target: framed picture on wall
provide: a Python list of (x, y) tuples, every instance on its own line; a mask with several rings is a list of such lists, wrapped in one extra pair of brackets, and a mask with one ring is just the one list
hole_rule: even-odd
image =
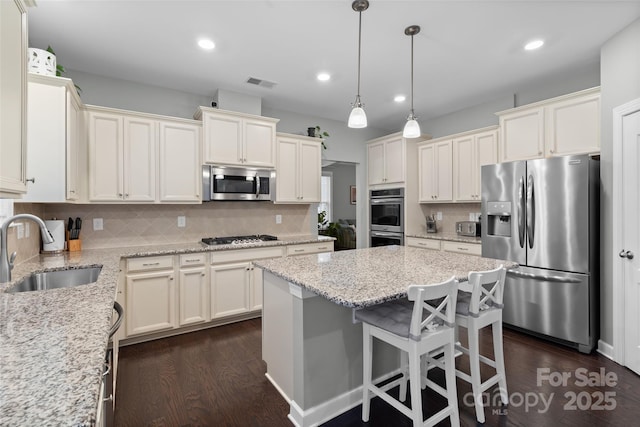
[(356, 203), (357, 198), (356, 197), (356, 187), (355, 185), (351, 185), (350, 188), (350, 204), (355, 205)]

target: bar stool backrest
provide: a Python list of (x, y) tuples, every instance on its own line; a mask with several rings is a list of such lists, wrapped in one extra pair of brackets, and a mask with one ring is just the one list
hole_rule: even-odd
[(428, 285), (410, 285), (408, 288), (408, 299), (414, 302), (409, 333), (409, 337), (419, 342), (423, 335), (438, 330), (443, 329), (441, 327), (451, 328), (455, 327), (455, 313), (458, 282), (453, 275), (449, 280), (441, 283)]

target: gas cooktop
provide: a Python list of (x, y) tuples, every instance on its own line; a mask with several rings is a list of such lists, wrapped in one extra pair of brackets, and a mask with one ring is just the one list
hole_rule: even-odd
[(247, 235), (243, 236), (235, 236), (223, 237), (203, 238), (202, 243), (206, 245), (213, 245), (232, 244), (237, 245), (257, 243), (267, 241), (273, 241), (277, 240), (277, 237), (269, 235)]

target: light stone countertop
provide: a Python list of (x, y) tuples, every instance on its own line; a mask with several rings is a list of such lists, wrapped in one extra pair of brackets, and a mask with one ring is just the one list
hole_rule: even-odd
[(472, 243), (477, 244), (481, 244), (481, 237), (465, 236), (461, 236), (454, 232), (438, 232), (435, 233), (406, 234), (405, 237), (411, 237), (428, 239), (437, 240), (441, 240), (457, 242)]
[[(87, 426), (95, 424), (104, 358), (107, 347), (121, 258), (189, 253), (322, 242), (336, 240), (331, 237), (306, 235), (308, 236), (277, 236), (282, 240), (244, 245), (228, 245), (206, 246), (197, 241), (193, 243), (86, 250), (56, 255), (40, 255), (16, 266), (12, 272), (12, 282), (0, 283), (0, 426), (49, 425)], [(10, 294), (3, 291), (18, 283), (22, 278), (34, 272), (84, 267), (103, 266), (96, 283), (76, 287)]]
[(406, 296), (408, 285), (437, 283), (447, 280), (453, 275), (460, 281), (466, 281), (469, 272), (494, 269), (503, 264), (506, 268), (517, 267), (516, 263), (468, 255), (403, 246), (383, 246), (374, 248), (360, 249), (279, 259), (254, 261), (255, 265), (307, 290), (340, 305), (357, 308), (365, 307)]

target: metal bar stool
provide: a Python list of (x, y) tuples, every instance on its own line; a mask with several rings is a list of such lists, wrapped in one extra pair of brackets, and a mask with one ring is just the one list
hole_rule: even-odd
[[(506, 273), (505, 268), (501, 265), (498, 269), (481, 272), (471, 272), (468, 277), (470, 281), (460, 283), (456, 308), (456, 327), (461, 326), (467, 329), (469, 349), (456, 342), (456, 349), (469, 356), (470, 375), (460, 370), (456, 370), (456, 376), (472, 384), (477, 422), (485, 423), (482, 394), (495, 384), (499, 384), (499, 391), (502, 403), (508, 405), (508, 397), (503, 350), (502, 315), (503, 290)], [(479, 330), (491, 324), (493, 337), (494, 361), (480, 354), (479, 343)], [(482, 383), (480, 372), (480, 361), (496, 369), (496, 374)]]
[[(368, 422), (372, 394), (376, 395), (413, 420), (413, 426), (432, 426), (450, 416), (451, 426), (459, 426), (458, 403), (456, 389), (454, 348), (455, 342), (455, 305), (458, 282), (453, 277), (445, 282), (431, 285), (411, 285), (408, 289), (408, 299), (393, 301), (356, 311), (355, 318), (362, 321), (363, 327), (363, 399), (362, 420)], [(448, 406), (423, 421), (420, 362), (422, 355), (439, 349), (444, 355), (439, 365), (445, 369), (446, 389), (427, 379), (427, 384), (437, 392), (447, 398)], [(372, 384), (372, 356), (373, 336), (402, 350), (401, 377), (381, 387)], [(411, 397), (411, 410), (400, 402), (406, 400), (407, 379), (410, 383)], [(386, 391), (400, 384), (400, 400), (393, 399)], [(409, 374), (407, 377), (407, 361)]]

